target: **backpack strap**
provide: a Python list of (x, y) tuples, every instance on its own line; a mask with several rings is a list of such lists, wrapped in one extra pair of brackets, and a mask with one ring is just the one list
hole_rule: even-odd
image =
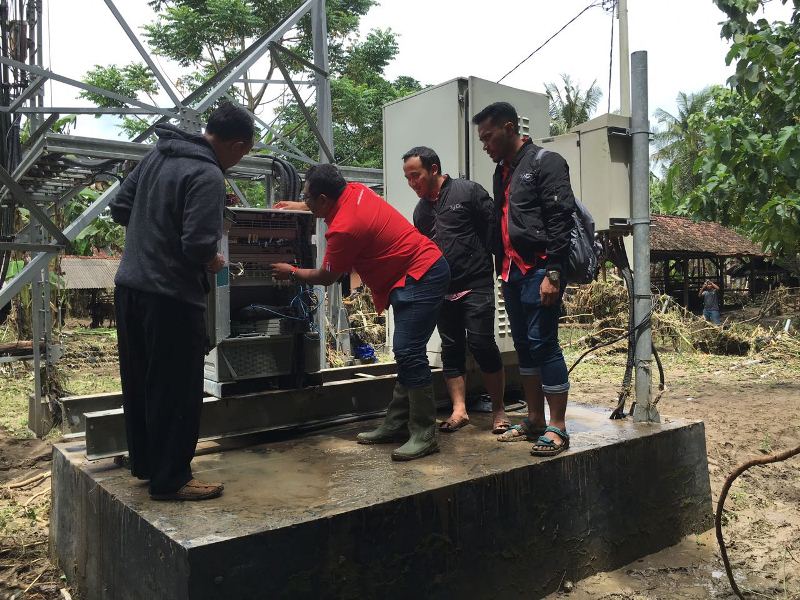
[(549, 153), (550, 151), (544, 148), (540, 148), (537, 152), (534, 158), (534, 171), (536, 179), (536, 184), (538, 189), (539, 182), (540, 166), (541, 160), (544, 155)]
[(548, 150), (544, 148), (540, 148), (537, 152), (535, 159), (537, 166), (541, 159), (545, 154), (549, 153), (549, 150)]

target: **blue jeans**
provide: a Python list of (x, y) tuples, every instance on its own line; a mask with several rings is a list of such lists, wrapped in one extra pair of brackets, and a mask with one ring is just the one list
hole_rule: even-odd
[(720, 312), (719, 310), (705, 309), (703, 311), (703, 318), (708, 321), (712, 322), (715, 325), (720, 325), (721, 321)]
[(407, 275), (404, 287), (394, 289), (390, 295), (390, 304), (393, 310), (394, 320), (393, 349), (398, 368), (397, 381), (406, 388), (419, 388), (431, 385), (431, 374), (427, 354), (427, 344), (436, 325), (440, 309), (450, 281), (450, 269), (445, 259), (440, 257), (418, 281)]
[(512, 264), (508, 282), (503, 282), (502, 287), (506, 311), (510, 322), (513, 341), (518, 356), (520, 375), (540, 376), (544, 393), (563, 393), (570, 390), (566, 365), (558, 340), (558, 322), (564, 286), (562, 281), (560, 301), (554, 305), (546, 307), (541, 306), (540, 287), (546, 273), (546, 269), (531, 269), (524, 277), (516, 265)]

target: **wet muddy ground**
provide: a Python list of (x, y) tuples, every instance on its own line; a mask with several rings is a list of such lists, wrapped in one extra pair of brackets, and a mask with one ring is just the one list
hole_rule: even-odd
[[(659, 405), (662, 415), (705, 421), (712, 492), (715, 501), (726, 476), (739, 464), (755, 456), (786, 450), (800, 444), (800, 357), (777, 360), (665, 353), (668, 389)], [(753, 469), (737, 480), (726, 503), (725, 534), (737, 579), (750, 598), (800, 599), (800, 456), (783, 463)], [(19, 439), (19, 432), (0, 428), (0, 598), (61, 599), (78, 596), (65, 585), (62, 575), (46, 558), (50, 500), (49, 496), (50, 442)], [(684, 539), (680, 544), (614, 571), (576, 582), (569, 593), (552, 594), (549, 599), (648, 600), (682, 598), (733, 598), (719, 556), (713, 532)], [(572, 399), (611, 410), (625, 357), (614, 353), (591, 358), (572, 373)], [(20, 375), (0, 380), (3, 389), (19, 383)], [(27, 481), (27, 485), (9, 487)]]
[[(752, 458), (797, 447), (800, 443), (800, 358), (779, 361), (754, 358), (666, 354), (665, 359), (668, 389), (659, 406), (662, 414), (677, 417), (701, 419), (705, 422), (711, 487), (715, 505), (725, 479), (738, 465)], [(737, 583), (748, 598), (792, 600), (800, 598), (800, 455), (785, 462), (751, 469), (736, 480), (726, 500), (723, 529)], [(734, 598), (720, 558), (714, 531), (686, 538), (679, 544), (610, 573), (603, 573), (576, 583), (570, 593), (553, 594), (547, 599), (568, 598), (579, 600), (666, 600), (676, 598)], [(605, 356), (575, 370), (573, 380), (573, 396), (583, 402), (606, 405), (617, 389), (606, 384), (615, 364), (622, 365), (621, 356)]]

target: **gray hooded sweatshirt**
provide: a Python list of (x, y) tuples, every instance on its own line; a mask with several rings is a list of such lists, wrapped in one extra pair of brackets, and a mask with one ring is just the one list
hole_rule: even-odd
[(186, 133), (169, 124), (156, 126), (159, 141), (122, 183), (119, 191), (110, 204), (112, 219), (127, 228), (124, 252), (115, 280), (116, 284), (137, 290), (168, 296), (200, 308), (206, 305), (207, 284), (205, 267), (215, 256), (222, 233), (225, 187), (223, 172), (211, 146), (202, 136)]

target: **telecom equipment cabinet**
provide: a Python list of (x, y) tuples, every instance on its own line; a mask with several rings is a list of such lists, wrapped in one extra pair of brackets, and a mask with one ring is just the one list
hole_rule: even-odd
[[(411, 221), (418, 199), (405, 180), (402, 168), (402, 155), (414, 146), (429, 146), (437, 152), (442, 162), (442, 171), (454, 177), (464, 177), (478, 182), (491, 194), (495, 165), (484, 151), (478, 138), (477, 129), (471, 122), (474, 115), (493, 102), (506, 101), (514, 105), (518, 113), (521, 134), (540, 139), (549, 134), (548, 98), (543, 94), (518, 89), (473, 77), (455, 79), (419, 92), (386, 105), (383, 110), (384, 138), (384, 186), (386, 199)], [(514, 350), (510, 327), (501, 298), (498, 293), (496, 328), (497, 340), (503, 352)], [(441, 341), (435, 332), (428, 346), (431, 365), (440, 366)], [(388, 321), (391, 330), (391, 317)]]
[(210, 288), (207, 321), (211, 349), (205, 360), (205, 391), (216, 396), (222, 396), (223, 384), (268, 378), (281, 387), (300, 385), (305, 374), (319, 371), (319, 336), (315, 330), (313, 314), (318, 301), (309, 288), (293, 282), (273, 280), (270, 267), (275, 262), (285, 262), (305, 268), (314, 267), (315, 247), (311, 244), (315, 221), (309, 212), (266, 209), (232, 208), (225, 210), (225, 226), (220, 248), (228, 263), (216, 276), (209, 276)]
[(629, 231), (628, 223), (631, 215), (630, 172), (631, 153), (630, 118), (614, 114), (604, 114), (575, 127), (563, 135), (535, 140), (538, 145), (562, 155), (569, 165), (571, 184), (575, 194), (589, 210), (595, 221), (596, 231), (625, 233)]

